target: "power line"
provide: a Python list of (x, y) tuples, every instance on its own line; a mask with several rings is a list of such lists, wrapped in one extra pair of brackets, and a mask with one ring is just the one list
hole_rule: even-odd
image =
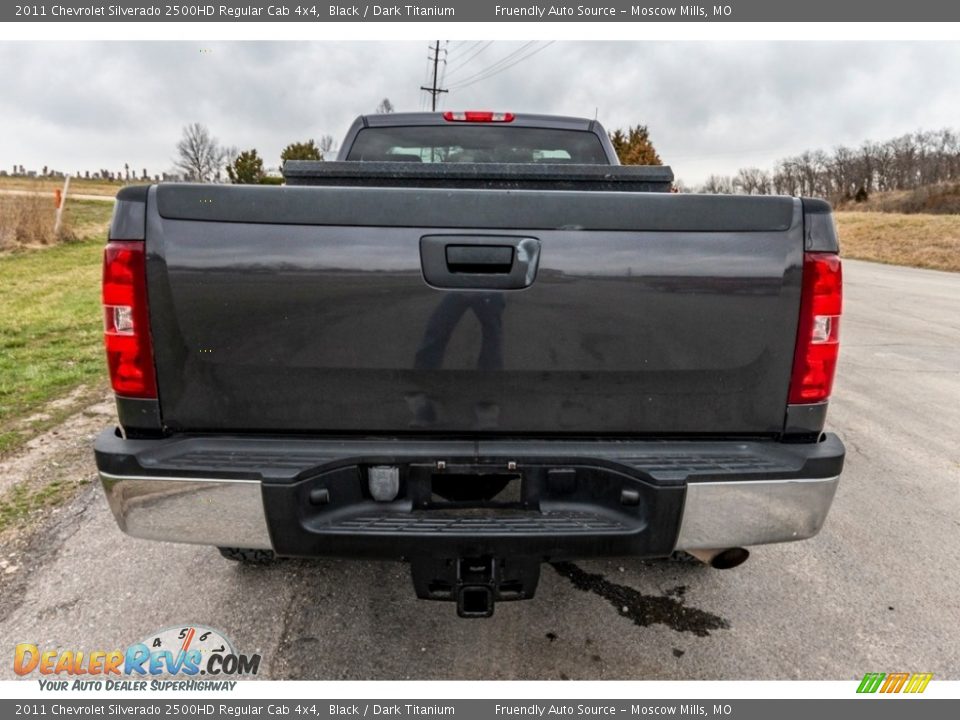
[(426, 59), (425, 68), (422, 84), (426, 84), (429, 80), (430, 75), (430, 71), (432, 64), (432, 58), (429, 54), (424, 58)]
[(496, 61), (476, 72), (465, 77), (461, 78), (454, 83), (456, 85), (469, 81), (474, 78), (500, 66), (507, 62), (530, 47), (536, 44), (537, 41), (529, 41), (518, 49), (513, 51)]
[(482, 41), (475, 41), (471, 42), (467, 41), (459, 41), (459, 43), (451, 46), (449, 56), (448, 54), (448, 59), (459, 57), (471, 51), (478, 46), (482, 44)]
[(440, 94), (449, 92), (449, 90), (438, 88), (438, 68), (440, 60), (440, 41), (437, 40), (435, 46), (432, 48), (433, 52), (432, 60), (433, 64), (433, 75), (432, 86), (421, 86), (420, 89), (431, 95), (431, 107), (432, 111), (436, 111), (437, 99)]
[(482, 81), (490, 78), (532, 57), (551, 45), (556, 41), (551, 41), (535, 49), (522, 56), (517, 57), (507, 64), (502, 64), (507, 58), (492, 66), (472, 76), (463, 79), (449, 89), (452, 91), (459, 90)]
[(467, 67), (493, 43), (493, 41), (480, 41), (452, 58), (449, 58), (451, 67), (451, 73), (461, 72), (463, 68)]
[(455, 64), (450, 72), (452, 75), (462, 71), (464, 68), (468, 67), (471, 62), (483, 53), (492, 45), (494, 41), (489, 41), (485, 42), (479, 42), (475, 44), (480, 47), (468, 52), (467, 56), (462, 58)]
[(465, 87), (469, 85), (492, 76), (523, 60), (526, 56), (522, 54), (535, 47), (537, 41), (531, 41), (497, 61), (477, 72), (466, 77), (461, 78), (453, 84), (458, 88)]
[[(429, 81), (432, 62), (431, 56), (429, 54), (425, 57), (426, 61), (422, 84), (426, 85)], [(419, 97), (419, 110), (423, 111), (426, 107), (426, 101), (427, 97), (422, 92)]]

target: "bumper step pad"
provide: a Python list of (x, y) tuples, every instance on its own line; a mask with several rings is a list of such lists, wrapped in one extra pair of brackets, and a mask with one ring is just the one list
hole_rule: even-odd
[(529, 534), (578, 533), (593, 534), (605, 532), (623, 532), (628, 529), (626, 525), (614, 519), (587, 512), (513, 512), (501, 511), (486, 517), (479, 517), (466, 511), (428, 511), (405, 514), (384, 514), (359, 516), (331, 524), (326, 531), (333, 533), (341, 531), (353, 534), (410, 533), (465, 535), (504, 534), (516, 533)]

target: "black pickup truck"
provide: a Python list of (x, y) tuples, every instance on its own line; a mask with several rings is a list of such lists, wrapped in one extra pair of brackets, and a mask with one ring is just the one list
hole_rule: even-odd
[(716, 567), (732, 567), (747, 558), (746, 546), (803, 539), (818, 533), (830, 507), (845, 457), (840, 439), (823, 431), (838, 350), (842, 276), (831, 209), (821, 200), (772, 196), (719, 196), (672, 193), (669, 167), (621, 167), (600, 124), (584, 119), (482, 112), (362, 116), (351, 127), (336, 162), (287, 163), (285, 187), (175, 184), (125, 188), (118, 195), (104, 262), (105, 342), (120, 424), (101, 433), (94, 449), (102, 483), (120, 528), (138, 538), (216, 545), (227, 558), (255, 561), (276, 556), (375, 558), (408, 561), (418, 597), (454, 601), (462, 617), (489, 616), (496, 601), (532, 598), (542, 562), (598, 556), (666, 557), (683, 550)]

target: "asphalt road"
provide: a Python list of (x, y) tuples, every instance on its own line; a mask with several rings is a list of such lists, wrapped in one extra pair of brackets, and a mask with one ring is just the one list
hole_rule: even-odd
[[(406, 567), (398, 564), (288, 561), (264, 568), (239, 567), (207, 548), (140, 541), (121, 535), (95, 482), (57, 511), (25, 543), (25, 551), (3, 548), (9, 572), (0, 573), (0, 649), (25, 641), (73, 649), (120, 648), (164, 627), (196, 622), (220, 629), (243, 652), (261, 652), (269, 678), (336, 679), (794, 679), (859, 679), (866, 671), (926, 671), (942, 678), (960, 678), (960, 275), (847, 261), (842, 359), (828, 424), (848, 443), (847, 464), (830, 517), (819, 536), (803, 543), (757, 548), (745, 566), (720, 572), (692, 564), (622, 560), (579, 562), (563, 571), (545, 566), (535, 601), (499, 604), (492, 620), (458, 621), (451, 605), (415, 600)], [(94, 467), (87, 448), (93, 428), (107, 419), (90, 413), (35, 445), (36, 466), (20, 472), (43, 473), (50, 463), (93, 479)], [(48, 441), (66, 443), (57, 460), (36, 450)], [(11, 663), (1, 663), (0, 678), (12, 676)]]

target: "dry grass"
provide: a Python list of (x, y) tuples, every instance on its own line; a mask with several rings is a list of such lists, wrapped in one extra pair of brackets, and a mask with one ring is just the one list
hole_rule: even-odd
[(88, 200), (68, 199), (64, 211), (64, 221), (76, 237), (82, 239), (93, 237), (105, 237), (112, 217), (113, 204), (97, 200)]
[(842, 256), (890, 264), (959, 272), (960, 268), (960, 215), (908, 214), (877, 212), (859, 212), (841, 211), (836, 213)]
[(74, 235), (68, 218), (64, 218), (58, 233), (54, 232), (56, 209), (50, 197), (35, 195), (0, 195), (0, 251), (51, 245), (73, 239)]
[(837, 205), (838, 209), (854, 211), (872, 211), (889, 213), (926, 214), (960, 214), (960, 183), (942, 183), (923, 186), (912, 190), (880, 192), (872, 194), (867, 201), (860, 203), (850, 201)]
[[(35, 178), (0, 176), (0, 190), (8, 190), (29, 191), (41, 193), (51, 198), (55, 190), (63, 188), (63, 179), (53, 178)], [(100, 195), (113, 197), (125, 185), (136, 183), (130, 182), (85, 179), (81, 178), (72, 178), (70, 184), (70, 193), (85, 195)]]

